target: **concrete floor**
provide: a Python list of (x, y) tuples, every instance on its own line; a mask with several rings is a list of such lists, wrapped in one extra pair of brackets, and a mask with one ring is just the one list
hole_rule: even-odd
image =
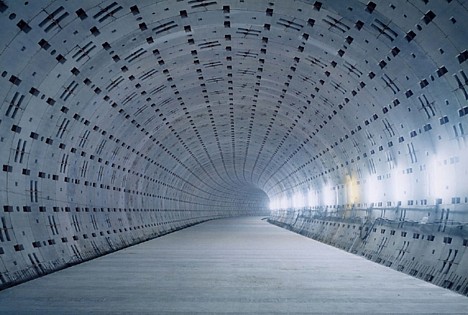
[(411, 313), (468, 313), (468, 298), (390, 269), (337, 249), (269, 224), (259, 218), (237, 218), (207, 222), (55, 273), (0, 292), (0, 313), (47, 314), (103, 313), (122, 314), (150, 313), (155, 314), (176, 314), (180, 313), (199, 314), (239, 313), (268, 314), (321, 313)]

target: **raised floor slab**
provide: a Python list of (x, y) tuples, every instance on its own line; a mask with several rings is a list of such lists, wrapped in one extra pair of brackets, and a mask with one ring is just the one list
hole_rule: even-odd
[(365, 313), (369, 314), (386, 313), (434, 313), (468, 313), (468, 298), (401, 273), (332, 247), (269, 224), (259, 218), (247, 217), (206, 222), (96, 259), (14, 287), (0, 292), (0, 313), (49, 314), (101, 313), (124, 314), (150, 313), (155, 314), (176, 314), (181, 313), (198, 314), (246, 313), (261, 314), (328, 313)]

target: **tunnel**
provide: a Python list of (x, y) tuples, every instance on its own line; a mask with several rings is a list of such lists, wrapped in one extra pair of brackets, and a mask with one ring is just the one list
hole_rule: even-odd
[(128, 248), (202, 226), (242, 218), (260, 218), (272, 228), (295, 233), (345, 251), (355, 256), (468, 297), (468, 124), (468, 2), (461, 0), (364, 1), (358, 0), (167, 0), (45, 1), (0, 0), (0, 107), (0, 205), (0, 295), (39, 277), (46, 279), (53, 273)]

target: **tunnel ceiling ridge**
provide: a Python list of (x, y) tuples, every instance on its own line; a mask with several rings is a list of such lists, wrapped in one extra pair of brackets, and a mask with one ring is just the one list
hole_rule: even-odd
[[(468, 172), (467, 122), (468, 112), (468, 2), (464, 0), (364, 1), (352, 0), (304, 1), (268, 0), (165, 0), (48, 1), (0, 0), (0, 201), (0, 289), (205, 221), (236, 216), (269, 216), (269, 221), (302, 233), (317, 228), (331, 243), (351, 249), (364, 243), (378, 263), (386, 250), (375, 256), (374, 249), (381, 251), (397, 220), (398, 230), (407, 224), (428, 236), (413, 233), (412, 247), (429, 249), (428, 240), (448, 251), (430, 266), (442, 264), (443, 284), (457, 255), (468, 243), (461, 231), (466, 223)], [(381, 225), (373, 244), (360, 234), (373, 221), (389, 223), (388, 232)], [(430, 239), (426, 228), (439, 229)], [(410, 268), (422, 262), (407, 260)], [(399, 270), (400, 254), (393, 267)], [(398, 241), (385, 250), (400, 246)]]
[[(182, 200), (199, 197), (219, 202), (227, 196), (242, 196), (256, 186), (272, 197), (343, 183), (346, 176), (359, 180), (385, 173), (396, 165), (404, 167), (441, 152), (446, 144), (435, 139), (449, 133), (442, 122), (463, 117), (467, 99), (466, 50), (467, 34), (458, 30), (467, 28), (465, 1), (414, 1), (410, 2), (354, 1), (198, 1), (115, 1), (47, 2), (1, 1), (2, 27), (2, 90), (4, 119), (1, 124), (3, 146), (13, 148), (3, 152), (4, 167), (23, 168), (17, 160), (23, 159), (41, 174), (93, 186), (108, 186), (117, 191), (134, 190), (126, 187), (155, 185)], [(76, 189), (68, 186), (58, 194), (71, 196)], [(34, 163), (35, 157), (56, 162), (50, 165)]]

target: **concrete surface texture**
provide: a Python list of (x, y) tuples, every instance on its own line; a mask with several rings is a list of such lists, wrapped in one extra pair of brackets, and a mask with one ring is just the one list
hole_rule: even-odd
[(468, 245), (468, 232), (465, 226), (461, 224), (457, 225), (432, 224), (394, 220), (379, 218), (373, 220), (361, 221), (358, 217), (350, 218), (345, 218), (337, 216), (321, 217), (314, 217), (311, 212), (286, 211), (274, 216), (269, 216), (268, 222), (322, 242), (361, 256), (380, 264), (459, 293), (468, 296), (468, 253), (466, 249)]
[(405, 314), (445, 314), (466, 313), (468, 309), (468, 298), (401, 273), (327, 245), (312, 240), (270, 224), (258, 217), (226, 219), (207, 222), (110, 254), (0, 292), (0, 312), (14, 314), (66, 314), (83, 313), (136, 314), (140, 313), (157, 314), (229, 314), (248, 313), (252, 314), (341, 313), (372, 314), (390, 313)]
[[(325, 233), (315, 238), (351, 247), (356, 233), (367, 233), (366, 244), (354, 243), (358, 253), (468, 296), (468, 31), (468, 1), (464, 0), (295, 0), (0, 0), (0, 290), (150, 239), (208, 220), (240, 216), (270, 215), (306, 234)], [(356, 228), (343, 227), (352, 221)], [(377, 226), (384, 221), (389, 227)]]

